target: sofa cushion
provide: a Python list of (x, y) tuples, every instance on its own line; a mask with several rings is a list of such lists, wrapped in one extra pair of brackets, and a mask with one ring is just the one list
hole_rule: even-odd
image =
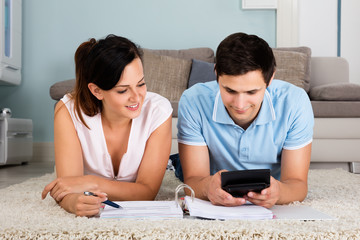
[(197, 83), (202, 83), (210, 81), (216, 80), (216, 77), (214, 69), (214, 63), (205, 62), (200, 60), (194, 59), (192, 61), (192, 65), (188, 84), (188, 88), (192, 86)]
[(310, 91), (309, 95), (311, 100), (315, 100), (336, 101), (360, 101), (360, 86), (359, 84), (349, 83), (331, 83), (333, 84), (328, 84), (315, 87), (313, 87)]
[(59, 82), (56, 83), (51, 86), (49, 91), (50, 95), (53, 100), (59, 100), (67, 93), (71, 92), (73, 89), (75, 85), (75, 79), (69, 79), (71, 80), (66, 80)]
[(214, 62), (214, 51), (210, 48), (193, 48), (187, 49), (173, 50), (159, 49), (161, 50), (148, 49), (144, 48), (143, 50), (147, 52), (150, 52), (157, 55), (162, 55), (189, 60), (196, 59), (201, 60), (207, 62)]
[(180, 98), (183, 91), (186, 90), (191, 67), (191, 60), (187, 60), (178, 58), (175, 58), (163, 55), (158, 55), (144, 49), (144, 53), (142, 59), (144, 67), (144, 71), (145, 81), (146, 82), (148, 91), (155, 92), (165, 97), (171, 101), (178, 101)]
[(306, 92), (309, 92), (310, 86), (310, 76), (311, 54), (311, 49), (307, 47), (294, 47), (292, 48), (273, 48), (273, 52), (276, 60), (277, 65), (276, 69), (275, 78), (290, 82), (300, 87), (304, 88)]

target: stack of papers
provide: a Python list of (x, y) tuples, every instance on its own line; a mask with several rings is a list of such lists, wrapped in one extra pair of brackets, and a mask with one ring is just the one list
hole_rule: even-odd
[(106, 205), (104, 209), (100, 214), (100, 218), (157, 218), (162, 219), (183, 218), (183, 211), (181, 207), (174, 201), (119, 201), (115, 202), (123, 208), (116, 208)]
[(231, 207), (219, 206), (214, 205), (210, 202), (195, 198), (192, 201), (192, 197), (186, 196), (185, 199), (185, 203), (189, 211), (190, 216), (211, 219), (218, 219), (222, 220), (229, 219), (247, 219), (251, 220), (256, 219), (273, 219), (273, 213), (267, 208), (251, 204), (247, 204), (240, 206)]
[[(241, 206), (231, 207), (217, 206), (208, 201), (206, 201), (186, 196), (184, 201), (185, 206), (188, 210), (190, 217), (199, 218), (224, 220), (229, 219), (262, 220), (260, 219), (287, 219), (310, 220), (333, 220), (337, 219), (318, 211), (308, 206), (282, 205), (283, 206), (276, 205), (269, 209), (249, 203)], [(116, 203), (123, 207), (119, 209), (106, 205), (104, 209), (100, 214), (100, 218), (121, 218), (144, 219), (166, 219), (183, 218), (183, 209), (178, 205), (176, 201), (118, 201)]]

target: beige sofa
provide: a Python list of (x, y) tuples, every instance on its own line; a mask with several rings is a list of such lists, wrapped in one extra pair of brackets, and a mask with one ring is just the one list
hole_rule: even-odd
[[(305, 89), (308, 93), (312, 103), (315, 119), (314, 136), (311, 163), (311, 168), (329, 168), (340, 167), (352, 172), (360, 173), (360, 85), (349, 83), (349, 66), (345, 59), (338, 57), (311, 57), (311, 50), (306, 47), (273, 49), (277, 64), (277, 70), (275, 78), (285, 80)], [(172, 148), (170, 153), (177, 153), (177, 108), (179, 99), (182, 93), (187, 87), (195, 82), (201, 82), (213, 80), (214, 51), (209, 48), (195, 48), (179, 50), (156, 50), (144, 49), (143, 64), (148, 91), (154, 91), (168, 98), (171, 102), (174, 109), (173, 116)], [(50, 87), (50, 95), (54, 100), (58, 100), (67, 92), (71, 91), (74, 85), (74, 79), (56, 83)]]

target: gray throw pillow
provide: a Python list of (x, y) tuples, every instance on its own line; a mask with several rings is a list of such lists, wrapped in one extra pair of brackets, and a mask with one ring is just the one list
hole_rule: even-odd
[[(284, 71), (283, 70), (288, 68), (289, 62), (286, 61), (290, 58), (292, 58), (290, 56), (286, 54), (286, 52), (299, 53), (305, 54), (303, 55), (298, 55), (298, 57), (302, 56), (301, 57), (298, 62), (301, 66), (301, 78), (303, 81), (303, 87), (307, 93), (310, 89), (310, 79), (311, 57), (311, 49), (308, 47), (303, 46), (301, 47), (293, 47), (283, 48), (285, 47), (277, 48), (273, 48), (273, 50), (277, 63), (277, 72), (275, 75), (275, 77), (279, 76), (278, 80), (279, 79), (286, 78), (286, 75), (281, 76), (280, 73)], [(292, 61), (293, 63), (295, 59), (295, 64), (296, 62), (295, 58)], [(280, 52), (277, 51), (282, 51)], [(279, 54), (276, 53), (278, 52)]]
[(180, 98), (183, 91), (186, 90), (191, 67), (191, 60), (188, 60), (161, 55), (154, 54), (149, 51), (144, 49), (144, 53), (142, 58), (144, 69), (144, 76), (148, 91), (157, 93), (165, 97), (171, 101), (178, 101)]
[(328, 84), (315, 87), (311, 89), (309, 94), (311, 100), (340, 101), (360, 101), (360, 86), (359, 84), (349, 83), (331, 83), (333, 84)]
[(307, 55), (303, 53), (292, 51), (286, 51), (272, 49), (276, 60), (277, 67), (276, 65), (275, 79), (283, 80), (291, 83), (297, 86), (305, 89), (307, 66), (309, 59)]
[(200, 60), (194, 59), (192, 61), (192, 65), (189, 79), (188, 88), (192, 86), (197, 83), (202, 83), (210, 81), (216, 80), (216, 77), (214, 69), (214, 63), (205, 62)]

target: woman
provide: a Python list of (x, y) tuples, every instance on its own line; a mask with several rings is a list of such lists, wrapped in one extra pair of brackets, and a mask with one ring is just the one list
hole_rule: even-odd
[[(93, 38), (81, 44), (75, 54), (76, 76), (76, 84), (73, 92), (64, 96), (55, 108), (54, 129), (55, 159), (57, 178), (46, 186), (42, 193), (43, 200), (48, 193), (66, 210), (79, 216), (91, 216), (96, 215), (106, 199), (117, 201), (128, 200), (153, 200), (159, 190), (169, 157), (171, 144), (171, 119), (172, 109), (168, 100), (155, 93), (147, 92), (139, 50), (134, 43), (125, 38), (113, 35), (109, 35), (104, 39), (97, 41)], [(98, 196), (85, 196), (83, 191), (91, 191)]]

